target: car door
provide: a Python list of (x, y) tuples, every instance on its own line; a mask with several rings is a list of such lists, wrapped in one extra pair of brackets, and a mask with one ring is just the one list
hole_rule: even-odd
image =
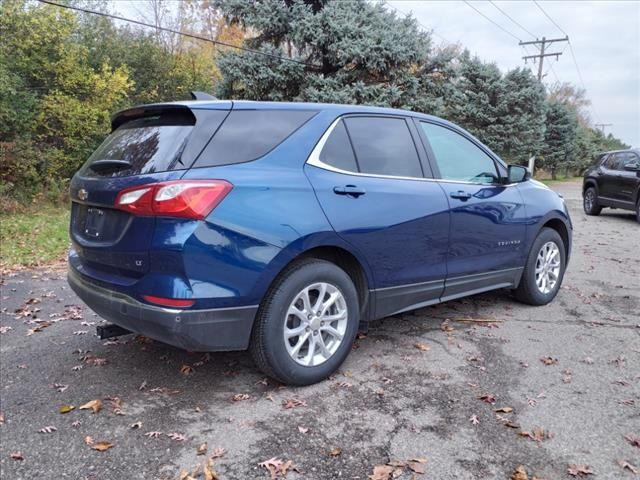
[(627, 203), (631, 205), (635, 204), (637, 186), (640, 181), (639, 177), (640, 165), (640, 157), (635, 153), (631, 151), (618, 154), (622, 156), (621, 167), (622, 167), (618, 174), (619, 192), (619, 200)]
[(606, 201), (609, 200), (620, 200), (620, 168), (622, 168), (624, 159), (619, 153), (611, 153), (608, 157), (601, 165), (600, 170), (600, 174), (598, 178), (598, 195)]
[(312, 152), (305, 169), (325, 213), (336, 232), (366, 258), (374, 276), (373, 294), (376, 307), (375, 316), (380, 317), (437, 302), (443, 291), (448, 247), (449, 225), (448, 203), (442, 189), (432, 180), (425, 180), (423, 168), (429, 168), (423, 151), (419, 152), (414, 141), (415, 126), (402, 117), (353, 115), (335, 121)]
[(528, 253), (525, 249), (526, 215), (522, 197), (517, 185), (507, 185), (500, 183), (500, 174), (496, 162), (486, 149), (469, 136), (446, 125), (419, 120), (419, 125), (424, 137), (435, 175), (449, 202), (451, 231), (447, 265), (447, 276), (443, 300), (500, 287), (513, 286), (518, 281)]

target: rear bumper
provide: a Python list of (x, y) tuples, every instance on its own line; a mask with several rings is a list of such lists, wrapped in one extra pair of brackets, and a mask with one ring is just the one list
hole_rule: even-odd
[(92, 310), (105, 319), (130, 331), (142, 334), (156, 340), (191, 351), (217, 351), (244, 350), (248, 348), (253, 323), (258, 307), (257, 305), (244, 307), (198, 310), (189, 310), (171, 309), (144, 304), (124, 294), (101, 287), (87, 280), (71, 266), (68, 272), (68, 283), (74, 291)]

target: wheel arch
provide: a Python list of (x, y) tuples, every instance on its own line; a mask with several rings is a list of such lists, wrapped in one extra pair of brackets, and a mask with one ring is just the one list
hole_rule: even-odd
[(598, 185), (597, 181), (593, 178), (588, 178), (584, 181), (583, 185), (582, 190), (583, 195), (589, 187), (593, 187), (596, 191), (596, 195), (600, 194), (599, 193)]
[(571, 251), (571, 243), (572, 237), (570, 229), (567, 225), (565, 221), (557, 217), (552, 217), (544, 222), (536, 234), (536, 238), (540, 231), (544, 228), (549, 228), (555, 230), (559, 234), (563, 241), (565, 252), (566, 258), (566, 262), (568, 263)]

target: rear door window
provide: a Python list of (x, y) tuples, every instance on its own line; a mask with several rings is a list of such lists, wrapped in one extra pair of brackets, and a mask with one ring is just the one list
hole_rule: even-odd
[(89, 177), (110, 177), (146, 174), (174, 170), (187, 169), (226, 116), (229, 111), (208, 111), (200, 115), (197, 121), (195, 115), (188, 109), (171, 111), (160, 111), (156, 114), (149, 114), (123, 123), (114, 130), (93, 153), (82, 168), (82, 175)]
[(405, 120), (401, 118), (381, 117), (348, 117), (345, 121), (349, 136), (352, 142), (360, 172), (369, 174), (421, 178), (423, 174), (416, 148), (408, 126)]
[(265, 155), (275, 148), (317, 113), (312, 111), (286, 110), (232, 110), (227, 119), (195, 163), (194, 167), (205, 167), (249, 162)]

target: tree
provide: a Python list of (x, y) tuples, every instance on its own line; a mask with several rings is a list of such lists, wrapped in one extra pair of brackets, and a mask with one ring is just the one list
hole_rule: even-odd
[(230, 52), (222, 56), (218, 64), (224, 76), (218, 92), (225, 98), (246, 98), (262, 100), (299, 100), (319, 102), (360, 103), (398, 107), (411, 106), (420, 86), (419, 75), (430, 50), (430, 36), (420, 31), (412, 17), (400, 18), (380, 5), (360, 0), (341, 2), (271, 0), (260, 2), (249, 2), (238, 0), (220, 0), (215, 3), (229, 21), (257, 34), (246, 40), (246, 46), (266, 53), (287, 57), (297, 62), (290, 62), (248, 53)]
[(546, 117), (546, 129), (542, 154), (541, 163), (542, 167), (550, 170), (553, 179), (557, 179), (557, 172), (560, 167), (570, 168), (572, 159), (576, 153), (577, 131), (577, 120), (572, 110), (563, 103), (551, 102), (548, 107)]

